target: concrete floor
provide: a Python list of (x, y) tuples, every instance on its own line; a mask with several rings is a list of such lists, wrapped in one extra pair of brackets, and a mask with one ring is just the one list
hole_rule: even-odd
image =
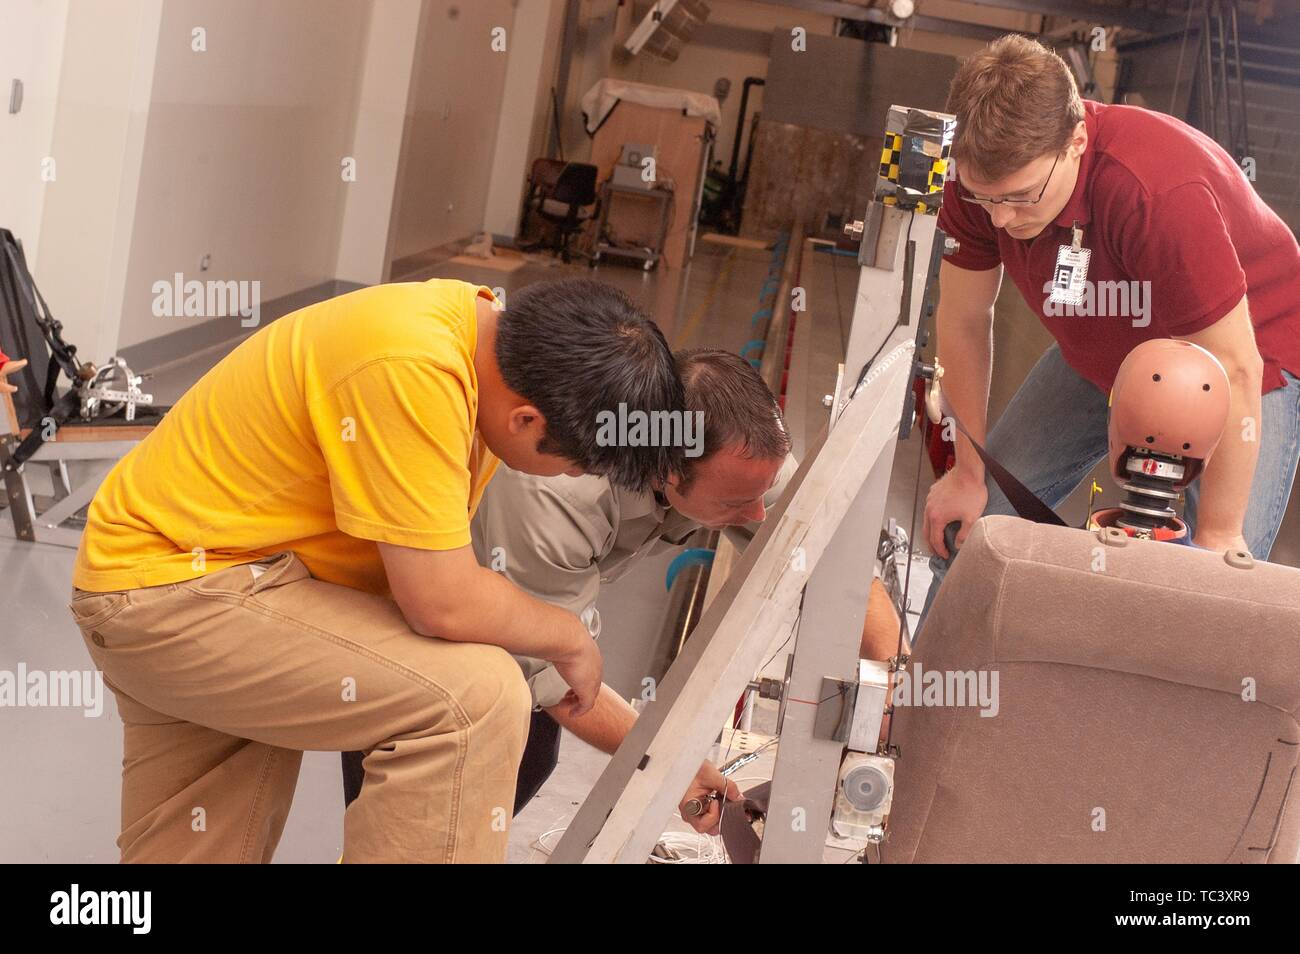
[[(118, 826), (121, 728), (110, 696), (98, 718), (85, 718), (80, 710), (8, 708), (0, 711), (0, 735), (8, 769), (0, 780), (0, 862), (114, 862)], [(605, 262), (593, 274), (624, 289), (657, 319), (673, 347), (714, 346), (738, 350), (751, 338), (749, 321), (768, 267), (770, 253), (699, 243), (693, 264), (680, 270), (646, 273), (634, 268)], [(83, 670), (89, 660), (66, 610), (73, 552), (49, 546), (19, 544), (0, 534), (0, 669)], [(607, 681), (622, 694), (634, 694), (646, 669), (649, 642), (661, 625), (665, 602), (664, 575), (671, 554), (647, 561), (601, 594)], [(306, 753), (294, 806), (276, 858), (278, 862), (334, 862), (341, 849), (342, 800), (337, 753)], [(558, 769), (542, 792), (515, 820), (508, 859), (517, 864), (545, 860), (537, 839), (554, 845), (555, 831), (569, 822), (608, 758), (566, 733)], [(853, 300), (857, 268), (818, 255), (802, 280), (809, 292), (812, 349), (818, 374), (833, 373)], [(1046, 334), (1014, 295), (1003, 295), (996, 332), (997, 364), (991, 410), (998, 414), (1047, 343)], [(906, 530), (932, 479), (928, 465), (918, 469), (920, 442), (915, 435), (898, 447), (886, 511)], [(456, 277), (510, 290), (539, 279), (587, 272), (586, 267), (534, 262), (509, 273), (487, 268), (440, 264), (403, 278)], [(147, 386), (161, 402), (171, 402), (238, 342), (233, 341), (155, 370)], [(1273, 558), (1295, 566), (1300, 558), (1295, 499)], [(910, 603), (920, 607), (930, 580), (922, 546), (915, 547)], [(1082, 520), (1082, 504), (1078, 495), (1062, 509), (1067, 519)]]

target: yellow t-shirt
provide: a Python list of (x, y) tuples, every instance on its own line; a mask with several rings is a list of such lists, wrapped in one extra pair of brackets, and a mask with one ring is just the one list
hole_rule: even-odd
[(146, 439), (117, 463), (95, 495), (75, 565), (73, 583), (81, 589), (100, 592), (180, 582), (287, 550), (294, 551), (317, 579), (382, 594), (389, 591), (376, 541), (430, 550), (453, 549), (470, 544), (470, 519), (498, 461), (476, 435), (478, 384), (473, 361), (477, 340), (476, 299), (494, 300), (488, 288), (451, 280), (377, 285), (311, 306), (277, 320), (242, 343), (189, 390)]

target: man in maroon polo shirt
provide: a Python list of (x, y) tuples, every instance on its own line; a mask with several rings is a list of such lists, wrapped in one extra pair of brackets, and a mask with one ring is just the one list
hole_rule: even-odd
[[(1300, 449), (1300, 251), (1292, 231), (1262, 202), (1236, 162), (1212, 140), (1173, 117), (1139, 108), (1082, 101), (1066, 63), (1032, 39), (1007, 35), (963, 63), (952, 83), (948, 108), (958, 119), (952, 150), (957, 175), (947, 183), (938, 225), (961, 245), (941, 266), (936, 338), (947, 403), (973, 436), (1051, 507), (1061, 503), (1107, 453), (1107, 397), (1119, 365), (1134, 345), (1152, 338), (1183, 338), (1212, 351), (1227, 370), (1232, 388), (1229, 425), (1210, 465), (1186, 493), (1186, 513), (1196, 545), (1217, 550), (1241, 547), (1266, 560), (1287, 505)], [(957, 548), (981, 514), (1014, 513), (965, 437), (956, 435), (956, 466), (932, 487), (926, 503), (923, 534), (936, 555), (928, 607), (953, 555), (944, 529), (954, 527)], [(987, 431), (993, 309), (1004, 269), (1057, 342), (1041, 358), (992, 430)]]

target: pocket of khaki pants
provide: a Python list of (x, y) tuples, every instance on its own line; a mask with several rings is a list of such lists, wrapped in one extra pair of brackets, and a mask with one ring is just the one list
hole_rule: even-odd
[(124, 591), (101, 593), (77, 591), (68, 607), (71, 614), (79, 627), (90, 628), (103, 624), (123, 610), (129, 603), (129, 594)]
[(256, 563), (237, 568), (248, 572), (250, 582), (249, 595), (256, 595), (266, 590), (299, 580), (309, 578), (310, 574), (305, 565), (293, 551), (282, 551)]
[(178, 584), (179, 588), (195, 596), (210, 598), (232, 597), (241, 598), (249, 596), (273, 586), (309, 575), (305, 567), (292, 551), (284, 551), (255, 562), (236, 564)]

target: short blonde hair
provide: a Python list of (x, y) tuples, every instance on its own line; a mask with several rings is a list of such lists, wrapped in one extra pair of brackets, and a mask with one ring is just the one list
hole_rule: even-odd
[(948, 109), (958, 119), (951, 152), (959, 169), (968, 168), (982, 179), (996, 182), (1042, 156), (1062, 153), (1070, 141), (1076, 126), (1084, 117), (1083, 105), (1072, 73), (1062, 58), (1036, 41), (1014, 33), (998, 39), (962, 63), (950, 86)]

